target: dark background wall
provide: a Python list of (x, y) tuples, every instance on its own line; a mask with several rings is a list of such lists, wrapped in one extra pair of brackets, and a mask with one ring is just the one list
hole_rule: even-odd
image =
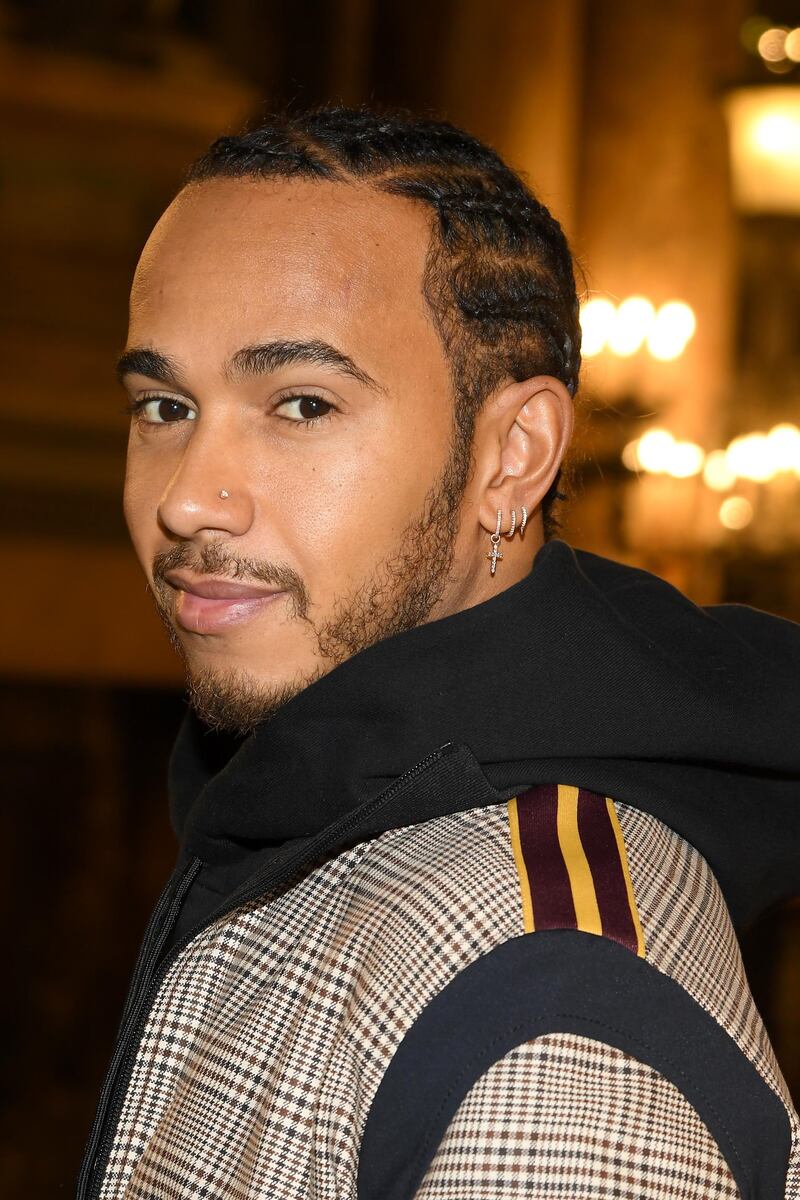
[[(0, 548), (11, 584), (0, 591), (0, 742), (2, 749), (7, 985), (0, 1191), (29, 1200), (71, 1190), (142, 928), (171, 866), (175, 849), (166, 814), (165, 761), (183, 708), (180, 681), (126, 539), (120, 504), (126, 428), (111, 370), (125, 338), (127, 288), (140, 247), (191, 159), (214, 137), (270, 106), (331, 100), (392, 102), (448, 117), (495, 144), (530, 180), (564, 223), (590, 287), (620, 297), (636, 292), (690, 301), (698, 316), (698, 332), (681, 360), (657, 366), (643, 359), (587, 363), (575, 447), (576, 487), (564, 535), (575, 544), (659, 571), (700, 602), (738, 599), (800, 620), (800, 576), (796, 540), (776, 505), (741, 535), (723, 532), (699, 482), (636, 479), (620, 462), (623, 445), (653, 418), (708, 447), (799, 414), (795, 337), (754, 337), (752, 314), (796, 312), (800, 283), (798, 215), (756, 217), (738, 212), (732, 197), (723, 96), (736, 83), (770, 81), (741, 41), (748, 0), (646, 4), (633, 0), (201, 0), (178, 2), (7, 0), (0, 7), (0, 203), (6, 283), (0, 294)], [(787, 903), (743, 938), (748, 971), (787, 1077), (800, 1094), (800, 908)], [(774, 21), (792, 20), (777, 1), (769, 11)]]

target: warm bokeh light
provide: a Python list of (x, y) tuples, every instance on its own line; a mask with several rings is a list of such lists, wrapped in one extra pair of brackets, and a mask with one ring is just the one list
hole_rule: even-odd
[(755, 146), (766, 155), (774, 156), (800, 154), (800, 120), (797, 116), (781, 112), (765, 114), (753, 127), (752, 135)]
[(665, 472), (676, 440), (668, 431), (660, 429), (649, 429), (635, 444), (637, 461), (639, 466), (646, 471), (654, 473)]
[(678, 440), (667, 429), (651, 428), (638, 439), (628, 443), (622, 451), (622, 463), (631, 471), (643, 470), (648, 473), (668, 474), (675, 478), (686, 478), (702, 473), (705, 485), (716, 491), (727, 491), (740, 479), (761, 483), (767, 483), (781, 473), (793, 472), (800, 478), (800, 428), (786, 422), (775, 425), (768, 433), (756, 432), (740, 435), (732, 440), (726, 449), (714, 449), (707, 453), (696, 443)]
[(700, 445), (687, 441), (679, 441), (667, 430), (655, 428), (649, 430), (638, 440), (628, 444), (623, 451), (623, 463), (632, 470), (639, 468), (649, 473), (670, 475), (675, 478), (686, 478), (698, 474), (703, 468), (705, 453)]
[(656, 310), (652, 302), (644, 296), (636, 295), (626, 298), (617, 306), (606, 297), (593, 297), (582, 306), (580, 317), (582, 333), (582, 355), (586, 358), (595, 357), (606, 348), (619, 357), (632, 357), (645, 344), (653, 357), (661, 361), (675, 360), (683, 353), (696, 328), (696, 319), (692, 308), (682, 300), (669, 301)]
[(638, 471), (640, 465), (638, 457), (638, 441), (634, 440), (626, 444), (621, 453), (621, 458), (624, 465), (627, 469), (633, 472)]
[(739, 208), (749, 212), (774, 212), (788, 214), (800, 212), (800, 85), (767, 85), (737, 89), (728, 95), (725, 105), (730, 127), (731, 159), (735, 197)]
[(784, 52), (787, 58), (795, 63), (800, 62), (800, 27), (792, 30), (786, 37), (784, 45)]
[(771, 461), (768, 451), (766, 436), (762, 433), (752, 433), (734, 438), (727, 448), (726, 455), (726, 463), (728, 470), (738, 478), (762, 482), (767, 481), (773, 474)]
[(689, 305), (681, 301), (670, 301), (660, 307), (647, 337), (648, 349), (653, 357), (661, 361), (670, 361), (680, 357), (696, 329), (696, 319), (693, 311)]
[(771, 74), (778, 75), (782, 75), (787, 74), (793, 70), (794, 65), (789, 59), (782, 59), (777, 62), (764, 61), (764, 65)]
[(800, 428), (788, 423), (781, 423), (771, 428), (767, 436), (769, 452), (775, 472), (793, 471), (800, 477)]
[(736, 483), (736, 475), (729, 470), (726, 453), (723, 449), (716, 449), (707, 454), (703, 472), (703, 480), (710, 489), (717, 491), (726, 491)]
[(759, 38), (757, 44), (758, 53), (766, 62), (778, 62), (786, 58), (785, 47), (788, 29), (784, 27), (771, 27), (763, 32)]
[(698, 474), (702, 471), (705, 459), (705, 453), (700, 445), (687, 441), (681, 441), (675, 443), (667, 470), (669, 474), (676, 478), (687, 478)]
[(642, 296), (631, 296), (624, 300), (617, 309), (614, 322), (608, 340), (609, 349), (615, 354), (621, 357), (630, 357), (638, 351), (646, 339), (655, 319), (655, 310), (652, 302)]
[(722, 501), (719, 511), (719, 519), (723, 526), (732, 530), (740, 530), (747, 526), (753, 518), (753, 508), (751, 504), (745, 497), (737, 496), (731, 496)]
[(615, 305), (609, 299), (602, 297), (594, 297), (582, 306), (580, 317), (582, 336), (581, 352), (583, 357), (592, 357), (600, 353), (606, 345), (614, 324), (616, 313)]
[(800, 476), (800, 429), (789, 423), (783, 423), (773, 427), (768, 434), (752, 433), (734, 438), (726, 450), (726, 465), (729, 471), (738, 477), (759, 482), (767, 482), (781, 472), (795, 471)]

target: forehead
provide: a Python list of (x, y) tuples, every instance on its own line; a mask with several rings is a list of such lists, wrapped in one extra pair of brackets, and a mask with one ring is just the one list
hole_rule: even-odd
[(131, 296), (131, 340), (190, 340), (220, 351), (269, 334), (361, 338), (381, 335), (391, 343), (433, 332), (421, 289), (430, 236), (430, 217), (420, 204), (385, 194), (360, 183), (248, 180), (212, 180), (185, 189), (168, 208), (151, 235), (136, 270)]

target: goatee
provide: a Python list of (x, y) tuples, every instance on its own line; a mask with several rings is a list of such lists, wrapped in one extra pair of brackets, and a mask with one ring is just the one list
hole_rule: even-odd
[[(421, 512), (409, 523), (394, 551), (378, 564), (353, 592), (336, 600), (331, 618), (317, 625), (309, 616), (309, 597), (301, 577), (290, 567), (241, 558), (226, 550), (223, 542), (211, 542), (199, 548), (183, 542), (155, 557), (153, 568), (153, 597), (173, 646), (183, 659), (187, 673), (188, 702), (208, 728), (242, 738), (276, 715), (287, 702), (337, 665), (376, 642), (425, 623), (442, 596), (451, 570), (460, 505), (471, 464), (469, 442), (456, 436), (443, 474), (427, 495)], [(182, 567), (219, 577), (265, 582), (281, 588), (290, 597), (293, 618), (306, 622), (316, 638), (319, 664), (315, 670), (280, 686), (260, 684), (241, 669), (192, 670), (172, 620), (172, 592), (163, 574)]]

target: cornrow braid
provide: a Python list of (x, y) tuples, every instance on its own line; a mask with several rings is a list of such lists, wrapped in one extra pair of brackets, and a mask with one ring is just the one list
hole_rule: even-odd
[[(465, 446), (471, 446), (477, 414), (488, 395), (509, 378), (518, 381), (544, 373), (560, 379), (574, 398), (578, 388), (580, 367), (580, 324), (572, 255), (560, 225), (521, 179), (491, 148), (447, 122), (418, 118), (402, 110), (376, 111), (366, 107), (325, 106), (305, 112), (281, 115), (239, 135), (221, 137), (189, 168), (185, 185), (220, 177), (300, 177), (346, 182), (368, 178), (378, 190), (424, 203), (435, 216), (422, 288), (449, 359), (454, 391), (457, 432)], [(567, 468), (562, 467), (541, 504), (545, 539), (561, 528), (554, 508), (567, 498), (560, 489)]]

